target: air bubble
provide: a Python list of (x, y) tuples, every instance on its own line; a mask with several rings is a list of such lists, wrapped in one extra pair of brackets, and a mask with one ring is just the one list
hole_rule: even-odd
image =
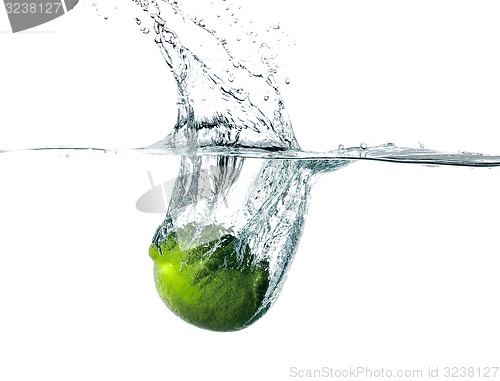
[(275, 30), (279, 30), (280, 29), (280, 25), (279, 24), (275, 24), (272, 28)]
[(364, 150), (368, 148), (368, 145), (365, 143), (363, 141), (360, 145), (360, 148)]
[(269, 100), (269, 96), (265, 95), (267, 96), (264, 96), (264, 100), (267, 101)]
[(290, 84), (290, 79), (288, 78), (286, 78), (285, 81), (286, 84)]
[(149, 28), (143, 27), (145, 28), (142, 28), (139, 30), (145, 34), (149, 34), (150, 31)]
[(141, 25), (142, 21), (138, 18), (135, 18), (135, 21), (137, 25)]

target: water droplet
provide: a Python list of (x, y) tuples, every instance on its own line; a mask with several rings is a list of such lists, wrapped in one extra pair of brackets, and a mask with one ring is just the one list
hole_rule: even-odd
[(360, 148), (364, 150), (367, 149), (368, 145), (366, 143), (362, 142), (360, 145)]
[(276, 87), (276, 82), (273, 75), (271, 73), (269, 76), (268, 74), (267, 81), (266, 79), (267, 84), (273, 87)]
[(286, 84), (290, 84), (290, 79), (288, 78), (286, 78), (285, 81)]
[(69, 158), (69, 154), (66, 154), (66, 158)]
[(390, 142), (386, 144), (388, 147), (393, 147), (396, 145), (392, 142)]
[(419, 147), (420, 149), (424, 149), (425, 147), (423, 143), (419, 141), (419, 143), (418, 141)]
[(201, 27), (205, 27), (205, 22), (202, 18), (200, 21), (199, 19), (198, 25)]
[(108, 20), (108, 16), (104, 16), (104, 20)]
[(265, 95), (267, 96), (264, 96), (264, 100), (267, 101), (269, 100), (269, 96)]
[(339, 150), (344, 150), (344, 148), (345, 148), (343, 144), (339, 144), (338, 149)]
[(148, 34), (150, 32), (149, 28), (144, 27), (144, 28), (139, 29), (142, 31), (140, 32), (143, 32), (144, 34)]
[(240, 63), (236, 60), (233, 60), (232, 63), (234, 68), (236, 68), (240, 67)]
[(230, 73), (228, 79), (229, 82), (233, 82), (235, 78), (233, 74), (234, 73)]
[(275, 24), (275, 26), (274, 24), (272, 28), (275, 30), (276, 30), (280, 29), (280, 25), (279, 24)]
[(137, 25), (141, 25), (142, 21), (138, 18), (135, 18), (135, 21)]

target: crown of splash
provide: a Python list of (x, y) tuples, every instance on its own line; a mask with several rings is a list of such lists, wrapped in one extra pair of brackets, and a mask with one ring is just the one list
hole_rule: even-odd
[[(177, 1), (152, 2), (137, 0), (136, 3), (152, 17), (155, 40), (176, 81), (178, 96), (178, 115), (177, 122), (172, 133), (151, 147), (196, 147), (217, 146), (248, 147), (281, 150), (299, 148), (276, 80), (277, 66), (273, 61), (275, 55), (265, 43), (253, 48), (254, 56), (248, 58), (248, 43), (245, 47), (247, 56), (233, 50), (233, 46), (246, 43), (244, 39), (237, 37), (235, 43), (230, 46), (225, 38), (220, 37), (215, 29), (211, 29), (208, 13), (204, 19), (189, 15), (180, 9)], [(195, 54), (183, 44), (183, 39), (194, 39), (195, 35), (201, 42), (199, 52)], [(182, 34), (180, 38), (174, 29)], [(204, 52), (208, 53), (203, 57), (199, 56)], [(251, 30), (248, 35), (254, 34)]]

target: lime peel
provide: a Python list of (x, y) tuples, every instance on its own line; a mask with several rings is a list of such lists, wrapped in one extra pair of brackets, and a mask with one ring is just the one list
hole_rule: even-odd
[(166, 239), (150, 246), (149, 253), (154, 262), (154, 277), (157, 290), (164, 303), (178, 316), (189, 323), (202, 328), (215, 331), (235, 331), (246, 327), (262, 316), (266, 309), (261, 308), (266, 293), (269, 286), (269, 266), (266, 260), (257, 261), (251, 252), (249, 246), (231, 234), (225, 234), (211, 241), (195, 245), (191, 242), (188, 248), (183, 249), (179, 245), (178, 235), (174, 231)]

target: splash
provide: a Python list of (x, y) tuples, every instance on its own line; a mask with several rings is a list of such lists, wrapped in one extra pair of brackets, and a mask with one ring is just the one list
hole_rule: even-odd
[[(247, 327), (263, 316), (277, 298), (297, 250), (304, 226), (312, 187), (321, 175), (343, 168), (353, 161), (373, 160), (397, 163), (490, 167), (500, 165), (500, 157), (468, 152), (448, 153), (424, 149), (402, 148), (390, 143), (374, 147), (362, 144), (358, 147), (340, 148), (327, 152), (302, 151), (295, 135), (279, 88), (291, 81), (281, 70), (278, 54), (283, 45), (290, 44), (278, 23), (260, 27), (242, 17), (244, 10), (235, 2), (211, 1), (206, 10), (190, 9), (194, 2), (133, 0), (139, 9), (133, 20), (144, 34), (151, 35), (169, 67), (176, 84), (178, 99), (177, 121), (170, 134), (160, 141), (135, 150), (148, 154), (169, 154), (182, 155), (181, 164), (165, 219), (154, 235), (149, 253), (154, 262), (156, 286), (163, 301), (177, 315), (190, 323), (206, 329), (221, 331), (232, 331)], [(232, 33), (222, 35), (217, 25), (230, 25)], [(41, 147), (33, 149), (76, 149), (69, 147)], [(110, 152), (109, 148), (93, 148)]]
[[(500, 164), (500, 157), (468, 153), (451, 154), (420, 149), (397, 148), (393, 143), (371, 148), (362, 143), (359, 147), (344, 148), (322, 153), (307, 152), (300, 149), (287, 114), (277, 81), (278, 67), (274, 59), (247, 44), (244, 56), (234, 48), (242, 42), (239, 37), (230, 41), (210, 26), (216, 24), (209, 18), (210, 14), (194, 15), (177, 1), (147, 2), (138, 0), (137, 4), (151, 16), (156, 42), (177, 84), (178, 100), (178, 118), (173, 130), (166, 138), (144, 149), (145, 152), (166, 153), (176, 152), (183, 155), (179, 172), (165, 220), (156, 231), (149, 252), (155, 263), (155, 278), (158, 291), (167, 306), (182, 319), (201, 328), (220, 331), (230, 331), (245, 328), (260, 318), (270, 307), (278, 296), (299, 244), (305, 222), (312, 186), (322, 174), (340, 169), (354, 160), (373, 160), (440, 165), (494, 166)], [(187, 40), (200, 49), (196, 52), (183, 43)], [(255, 37), (258, 33), (247, 29), (247, 36)]]

